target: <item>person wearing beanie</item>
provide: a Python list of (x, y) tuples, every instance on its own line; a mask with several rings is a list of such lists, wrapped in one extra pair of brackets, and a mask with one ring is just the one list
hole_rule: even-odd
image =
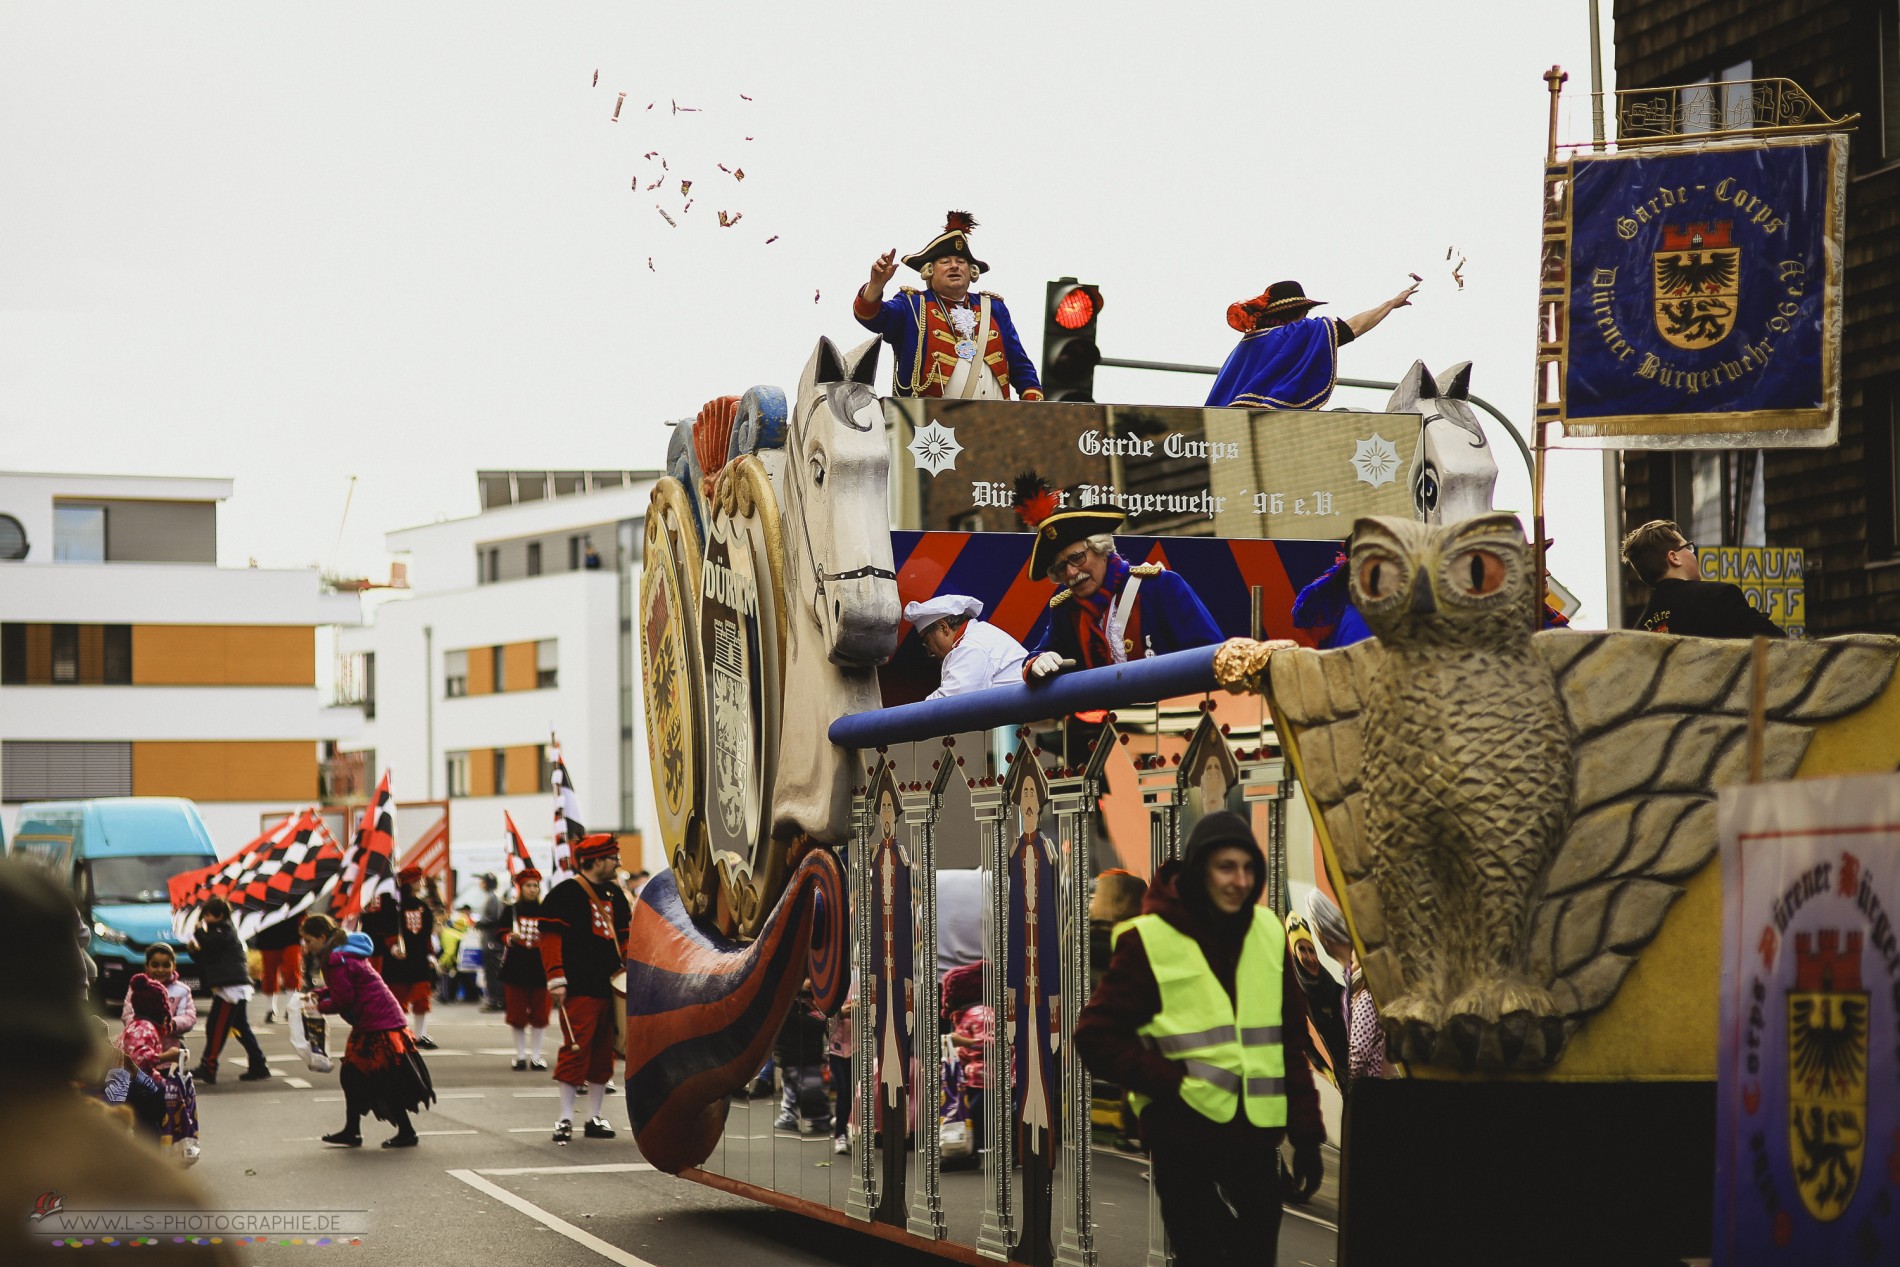
[(555, 886), (540, 908), (538, 931), (550, 1006), (562, 1013), (565, 1037), (553, 1075), (561, 1094), (561, 1112), (552, 1137), (557, 1144), (571, 1141), (573, 1110), (582, 1085), (589, 1091), (589, 1117), (584, 1126), (585, 1138), (612, 1139), (616, 1134), (601, 1113), (613, 1067), (616, 1032), (612, 980), (625, 969), (625, 946), (632, 919), (631, 903), (613, 879), (619, 865), (618, 844), (611, 834), (593, 834), (571, 845), (576, 873)]
[(516, 874), (517, 899), (503, 908), (500, 919), (504, 945), (497, 974), (504, 996), (505, 1019), (514, 1036), (515, 1052), (513, 1071), (548, 1070), (542, 1051), (550, 1014), (546, 970), (541, 960), (539, 926), (543, 875), (531, 866)]
[(892, 347), (894, 355), (892, 395), (1006, 400), (1013, 390), (1023, 401), (1043, 400), (1039, 379), (1001, 296), (970, 289), (989, 267), (972, 254), (967, 236), (977, 223), (966, 211), (949, 211), (943, 231), (921, 249), (903, 257), (902, 264), (918, 272), (928, 288), (901, 287), (897, 297), (886, 300), (883, 292), (897, 271), (897, 252), (889, 250), (872, 263), (869, 279), (853, 296), (853, 316)]
[(1110, 966), (1075, 1024), (1074, 1041), (1089, 1070), (1131, 1091), (1151, 1155), (1152, 1179), (1178, 1267), (1274, 1263), (1280, 1222), (1279, 1146), (1283, 1137), (1292, 1139), (1297, 1189), (1309, 1196), (1322, 1181), (1324, 1128), (1310, 1069), (1282, 1036), (1305, 1031), (1306, 1009), (1280, 921), (1258, 902), (1265, 883), (1265, 861), (1247, 820), (1229, 811), (1207, 814), (1191, 832), (1182, 858), (1159, 869), (1143, 903), (1143, 914), (1117, 927)]
[(1310, 310), (1325, 303), (1307, 297), (1299, 281), (1274, 282), (1259, 296), (1229, 305), (1226, 322), (1242, 336), (1239, 343), (1226, 359), (1206, 400), (1206, 406), (1277, 410), (1317, 410), (1326, 405), (1336, 382), (1338, 348), (1373, 329), (1398, 308), (1408, 306), (1418, 284), (1415, 276), (1412, 284), (1384, 303), (1347, 319), (1310, 317)]
[(314, 992), (318, 1012), (340, 1015), (351, 1027), (339, 1069), (339, 1082), (345, 1098), (346, 1123), (340, 1130), (320, 1137), (325, 1145), (354, 1148), (362, 1145), (361, 1117), (372, 1114), (398, 1128), (396, 1134), (382, 1143), (385, 1150), (415, 1147), (420, 1142), (409, 1115), (435, 1102), (432, 1080), (414, 1038), (404, 1025), (403, 1008), (380, 974), (367, 962), (374, 945), (365, 933), (345, 933), (327, 916), (311, 915), (300, 926), (303, 950), (312, 962), (322, 963), (323, 985)]

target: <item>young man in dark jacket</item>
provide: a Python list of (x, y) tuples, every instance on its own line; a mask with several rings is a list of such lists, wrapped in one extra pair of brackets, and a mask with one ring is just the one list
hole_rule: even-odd
[(1293, 1140), (1295, 1179), (1309, 1195), (1321, 1182), (1324, 1130), (1316, 1091), (1298, 1045), (1282, 1041), (1305, 1032), (1306, 1012), (1280, 921), (1258, 902), (1265, 880), (1265, 861), (1245, 819), (1222, 810), (1205, 816), (1191, 834), (1183, 857), (1158, 871), (1138, 918), (1119, 925), (1108, 969), (1077, 1021), (1073, 1039), (1089, 1070), (1131, 1091), (1151, 1153), (1153, 1181), (1178, 1267), (1274, 1263), (1281, 1215), (1278, 1150), (1283, 1136)]
[(212, 897), (205, 903), (192, 948), (203, 986), (213, 999), (205, 1032), (206, 1049), (192, 1077), (207, 1085), (216, 1083), (219, 1057), (229, 1034), (234, 1030), (250, 1061), (240, 1080), (249, 1081), (270, 1078), (270, 1069), (248, 1019), (248, 1001), (253, 992), (245, 944), (230, 921), (231, 908), (225, 899)]
[(1718, 638), (1786, 637), (1786, 633), (1752, 605), (1739, 587), (1725, 582), (1702, 580), (1695, 545), (1687, 540), (1673, 521), (1654, 520), (1629, 533), (1622, 543), (1622, 557), (1653, 592), (1635, 627), (1643, 631)]

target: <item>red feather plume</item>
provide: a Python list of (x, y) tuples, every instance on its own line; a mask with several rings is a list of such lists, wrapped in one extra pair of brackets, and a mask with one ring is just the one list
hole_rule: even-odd
[(968, 211), (952, 210), (946, 213), (945, 232), (967, 232), (977, 227), (977, 223)]
[(1058, 497), (1045, 478), (1032, 470), (1021, 473), (1015, 477), (1013, 503), (1016, 512), (1024, 524), (1032, 530), (1038, 529), (1043, 521), (1059, 509)]

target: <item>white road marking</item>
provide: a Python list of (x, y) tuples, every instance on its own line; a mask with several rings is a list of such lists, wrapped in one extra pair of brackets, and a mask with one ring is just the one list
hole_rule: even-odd
[(513, 1092), (513, 1098), (559, 1098), (560, 1092), (556, 1089), (548, 1089), (526, 1092)]
[(1337, 1233), (1339, 1229), (1337, 1224), (1304, 1212), (1288, 1205), (1284, 1210), (1285, 1213), (1318, 1225)]
[(514, 1176), (536, 1174), (566, 1174), (652, 1172), (656, 1169), (651, 1163), (603, 1163), (562, 1166), (508, 1168), (481, 1168), (474, 1173), (490, 1176)]
[(302, 1090), (306, 1090), (311, 1089), (313, 1084), (307, 1080), (297, 1077), (290, 1077), (286, 1076), (284, 1080), (286, 1085), (290, 1087)]
[(422, 1130), (415, 1132), (420, 1136), (475, 1135), (481, 1133), (474, 1129), (450, 1129), (448, 1130)]
[(435, 1093), (438, 1100), (457, 1099), (471, 1099), (486, 1098), (488, 1093), (480, 1091), (439, 1091)]
[(654, 1267), (651, 1263), (631, 1254), (552, 1214), (473, 1171), (465, 1170), (448, 1170), (449, 1175), (527, 1215), (543, 1225), (621, 1267)]

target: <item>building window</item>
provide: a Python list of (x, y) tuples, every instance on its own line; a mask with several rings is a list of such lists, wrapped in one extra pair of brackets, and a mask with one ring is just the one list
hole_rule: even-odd
[(1866, 477), (1867, 549), (1869, 562), (1900, 559), (1900, 384), (1894, 384), (1883, 397), (1875, 395), (1866, 413), (1863, 460)]
[(27, 672), (27, 626), (22, 623), (8, 622), (0, 625), (0, 685), (22, 685), (28, 681)]
[(496, 645), (487, 649), (491, 658), (492, 690), (498, 693), (508, 689), (505, 668), (505, 645)]
[(539, 576), (542, 571), (542, 557), (541, 542), (529, 542), (526, 548), (526, 575), (531, 576)]
[(447, 796), (456, 798), (468, 796), (469, 783), (469, 755), (466, 751), (445, 753)]
[(51, 680), (56, 684), (75, 683), (79, 681), (79, 626), (68, 624), (56, 624), (51, 626)]
[(536, 642), (536, 689), (548, 689), (558, 686), (558, 640), (550, 639)]
[(130, 625), (108, 625), (103, 627), (103, 679), (106, 684), (132, 684), (132, 630)]
[(478, 570), (478, 579), (483, 583), (494, 583), (500, 581), (500, 552), (498, 548), (488, 548), (480, 552), (480, 566)]
[(445, 697), (453, 698), (467, 696), (468, 651), (464, 650), (444, 652), (444, 673)]
[(537, 787), (540, 792), (546, 793), (553, 791), (552, 776), (552, 764), (550, 757), (548, 745), (543, 744), (536, 747), (537, 763), (539, 773)]
[(503, 794), (507, 786), (507, 771), (506, 750), (501, 748), (492, 749), (492, 762), (494, 794), (499, 795)]
[(567, 542), (568, 548), (568, 571), (581, 570), (581, 537), (577, 535), (570, 535)]
[(133, 795), (131, 743), (125, 742), (55, 742), (0, 740), (0, 800), (11, 802), (50, 799), (76, 799)]
[(56, 505), (54, 510), (55, 562), (104, 562), (106, 558), (106, 510), (99, 506)]

